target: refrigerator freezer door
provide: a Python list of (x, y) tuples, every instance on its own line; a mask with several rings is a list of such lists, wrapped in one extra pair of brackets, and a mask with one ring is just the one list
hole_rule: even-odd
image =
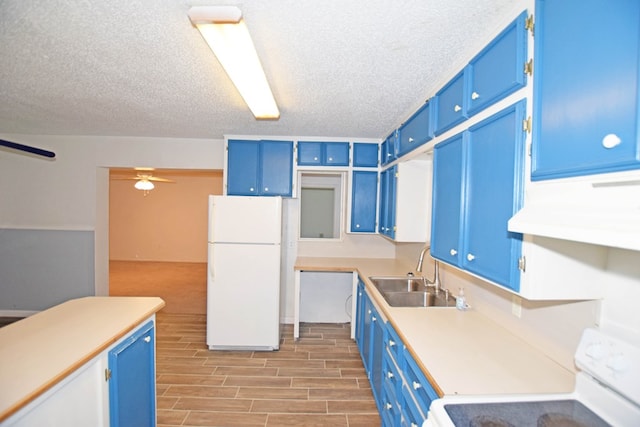
[(209, 234), (208, 239), (209, 243), (243, 243), (266, 244), (279, 244), (281, 240), (282, 202), (281, 197), (215, 196), (209, 196)]
[(279, 348), (279, 301), (280, 279), (280, 245), (217, 244), (209, 245), (209, 268), (207, 306), (207, 343), (210, 349), (274, 350)]

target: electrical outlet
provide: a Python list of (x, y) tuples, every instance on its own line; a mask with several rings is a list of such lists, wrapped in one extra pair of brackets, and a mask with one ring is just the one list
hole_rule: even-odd
[(520, 319), (522, 314), (521, 298), (514, 295), (512, 297), (512, 314)]

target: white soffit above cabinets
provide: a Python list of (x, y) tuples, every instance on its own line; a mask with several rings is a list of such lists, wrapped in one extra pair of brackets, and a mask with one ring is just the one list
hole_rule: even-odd
[(534, 182), (528, 185), (524, 208), (511, 218), (508, 223), (509, 231), (606, 246), (640, 251), (640, 172), (630, 172), (592, 177)]
[[(61, 1), (0, 0), (0, 89), (0, 132), (7, 134), (75, 135), (197, 138), (223, 138), (223, 134), (349, 136), (380, 139), (406, 119), (507, 23), (530, 4), (523, 0), (409, 0), (405, 1), (371, 0), (310, 2), (289, 0), (270, 1), (256, 0), (159, 0)], [(187, 15), (190, 7), (205, 5), (237, 5), (241, 10), (281, 112), (280, 120), (256, 121)]]

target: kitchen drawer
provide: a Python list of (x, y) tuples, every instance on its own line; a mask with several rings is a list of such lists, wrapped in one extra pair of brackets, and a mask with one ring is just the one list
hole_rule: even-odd
[(392, 388), (397, 395), (399, 395), (401, 391), (402, 385), (402, 378), (397, 361), (389, 352), (386, 352), (384, 356), (383, 365), (383, 383)]
[(385, 345), (391, 354), (398, 365), (399, 370), (404, 370), (403, 358), (403, 353), (404, 345), (399, 336), (391, 324), (387, 322), (386, 327)]
[(417, 404), (421, 411), (426, 415), (429, 407), (432, 401), (439, 397), (409, 352), (405, 349), (404, 354), (405, 364), (404, 375), (405, 373), (406, 386), (410, 388), (411, 393), (415, 398)]

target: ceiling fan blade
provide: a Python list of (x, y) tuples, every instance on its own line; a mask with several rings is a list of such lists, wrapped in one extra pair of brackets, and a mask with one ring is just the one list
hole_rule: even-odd
[(169, 183), (175, 183), (175, 181), (173, 180), (167, 179), (165, 178), (155, 177), (152, 176), (150, 177), (145, 178), (150, 181), (162, 182)]
[(55, 153), (51, 151), (46, 150), (35, 147), (29, 146), (0, 139), (0, 146), (4, 146), (10, 148), (30, 153), (49, 158), (55, 158)]

